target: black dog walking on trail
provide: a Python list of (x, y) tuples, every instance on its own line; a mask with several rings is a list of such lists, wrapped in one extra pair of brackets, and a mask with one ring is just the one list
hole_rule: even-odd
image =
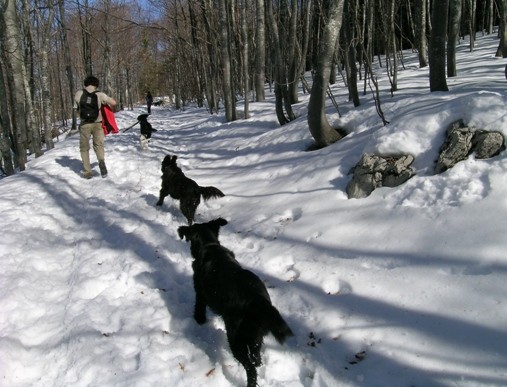
[(147, 149), (149, 144), (151, 140), (151, 137), (153, 132), (157, 132), (148, 121), (147, 118), (150, 114), (142, 114), (137, 117), (137, 119), (140, 124), (140, 144), (142, 149)]
[(198, 185), (195, 181), (185, 176), (182, 170), (176, 164), (177, 156), (166, 155), (162, 163), (161, 169), (162, 171), (162, 183), (159, 196), (159, 201), (155, 204), (162, 207), (165, 197), (170, 196), (175, 199), (180, 201), (180, 209), (190, 225), (194, 222), (195, 214), (197, 208), (200, 203), (202, 197), (205, 201), (214, 198), (224, 197), (226, 195), (217, 188), (212, 186), (203, 187)]
[(194, 317), (197, 323), (202, 324), (206, 322), (206, 306), (223, 318), (230, 348), (234, 356), (245, 368), (247, 376), (247, 387), (257, 387), (257, 372), (256, 368), (262, 364), (261, 351), (264, 336), (271, 332), (279, 343), (283, 344), (287, 337), (293, 336), (293, 332), (273, 305), (264, 283), (252, 272), (242, 268), (236, 259), (233, 252), (221, 245), (218, 239), (220, 227), (226, 225), (227, 221), (222, 217), (206, 223), (178, 227), (179, 237), (189, 242), (191, 254), (194, 259), (192, 264), (194, 288), (196, 295)]

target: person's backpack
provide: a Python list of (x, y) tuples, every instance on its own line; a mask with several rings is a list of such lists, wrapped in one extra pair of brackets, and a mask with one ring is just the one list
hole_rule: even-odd
[(84, 88), (82, 95), (80, 99), (79, 108), (80, 113), (81, 123), (94, 123), (99, 115), (99, 108), (98, 97), (95, 91), (90, 93)]

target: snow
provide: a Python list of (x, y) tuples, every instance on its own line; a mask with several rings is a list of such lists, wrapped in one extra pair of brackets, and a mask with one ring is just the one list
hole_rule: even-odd
[[(58, 142), (55, 149), (28, 163), (26, 171), (0, 180), (0, 209), (3, 227), (0, 240), (0, 386), (233, 386), (246, 384), (244, 368), (231, 356), (221, 319), (209, 312), (210, 321), (201, 327), (192, 319), (194, 296), (189, 245), (178, 237), (176, 229), (186, 223), (175, 201), (168, 198), (160, 210), (155, 207), (160, 187), (160, 162), (166, 154), (177, 154), (182, 170), (201, 185), (215, 185), (227, 195), (200, 205), (196, 221), (200, 223), (221, 216), (230, 221), (221, 231), (220, 242), (234, 252), (239, 262), (265, 280), (273, 302), (296, 334), (283, 346), (267, 335), (262, 353), (264, 365), (258, 369), (261, 386), (507, 386), (507, 257), (507, 151), (489, 160), (476, 160), (473, 156), (438, 176), (432, 170), (447, 126), (458, 118), (473, 126), (507, 133), (505, 61), (494, 57), (498, 41), (493, 35), (478, 38), (474, 53), (463, 43), (458, 52), (458, 77), (448, 79), (450, 93), (429, 93), (428, 69), (418, 69), (415, 55), (405, 52), (404, 69), (399, 72), (399, 91), (391, 98), (387, 76), (381, 76), (382, 108), (390, 124), (383, 127), (370, 95), (361, 97), (363, 104), (355, 109), (347, 99), (347, 92), (342, 83), (332, 86), (343, 117), (329, 103), (328, 116), (332, 125), (343, 125), (352, 133), (336, 144), (314, 152), (304, 151), (312, 142), (306, 122), (307, 94), (294, 108), (298, 119), (282, 127), (277, 124), (272, 94), (266, 103), (250, 103), (251, 118), (226, 124), (223, 114), (212, 116), (198, 107), (175, 111), (168, 107), (154, 107), (149, 120), (156, 130), (149, 151), (139, 151), (139, 127), (106, 138), (106, 161), (110, 176), (101, 179), (93, 151), (91, 157), (96, 176), (90, 180), (82, 179), (77, 135)], [(417, 174), (401, 187), (377, 189), (366, 199), (346, 199), (347, 174), (365, 151), (387, 154), (411, 153)], [(120, 127), (129, 127), (145, 107), (115, 114)]]

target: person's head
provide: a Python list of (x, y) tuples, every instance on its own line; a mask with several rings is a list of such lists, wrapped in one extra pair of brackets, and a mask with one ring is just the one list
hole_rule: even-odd
[(99, 86), (99, 82), (98, 78), (97, 78), (93, 76), (87, 76), (84, 81), (84, 85), (85, 87), (89, 86), (93, 86), (97, 88)]

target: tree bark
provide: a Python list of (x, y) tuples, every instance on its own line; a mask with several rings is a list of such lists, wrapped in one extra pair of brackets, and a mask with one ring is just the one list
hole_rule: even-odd
[(294, 104), (299, 102), (298, 91), (300, 61), (297, 54), (301, 50), (298, 46), (297, 31), (299, 18), (298, 5), (298, 1), (293, 0), (290, 15), (290, 28), (288, 36), (289, 45), (288, 56), (289, 65), (288, 78), (288, 99), (290, 104)]
[[(65, 0), (58, 1), (59, 8), (59, 12), (60, 18), (59, 18), (61, 29), (60, 27), (60, 31), (62, 42), (65, 71), (67, 77), (68, 87), (68, 92), (67, 96), (71, 102), (73, 100), (73, 96), (75, 92), (74, 78), (69, 44), (68, 39), (66, 23), (65, 6), (64, 7)], [(72, 112), (72, 122), (71, 127), (73, 131), (77, 128), (77, 124), (76, 109), (70, 109)]]
[(417, 45), (419, 62), (419, 66), (422, 68), (428, 66), (427, 47), (426, 29), (427, 13), (427, 0), (419, 0), (418, 5), (416, 9), (416, 15), (417, 37)]
[[(14, 166), (11, 154), (11, 149), (12, 145), (11, 140), (12, 137), (9, 129), (10, 127), (9, 109), (6, 96), (4, 71), (5, 67), (0, 62), (0, 165), (3, 169), (3, 173), (9, 176), (15, 173)], [(3, 47), (4, 32), (2, 26), (4, 21), (0, 19), (0, 56), (3, 63), (6, 63), (5, 52)]]
[(450, 10), (449, 29), (447, 43), (447, 73), (448, 77), (453, 77), (457, 75), (456, 56), (456, 48), (459, 37), (459, 31), (461, 18), (462, 0), (450, 0)]
[[(275, 107), (277, 118), (281, 126), (291, 121), (295, 118), (290, 101), (289, 96), (287, 82), (287, 67), (282, 55), (282, 48), (279, 28), (274, 15), (272, 4), (269, 1), (266, 5), (266, 13), (270, 27), (270, 31), (272, 38), (272, 51), (275, 85)], [(288, 16), (280, 11), (283, 17)]]
[(88, 4), (88, 0), (84, 0), (84, 4), (82, 6), (78, 1), (78, 11), (81, 28), (83, 51), (83, 60), (85, 71), (85, 75), (93, 75), (93, 64), (92, 60), (91, 39), (90, 22), (91, 18), (89, 9)]
[(448, 88), (446, 80), (446, 47), (446, 38), (448, 22), (449, 0), (433, 0), (432, 23), (432, 31), (430, 43), (430, 68), (429, 72), (430, 76), (430, 92), (441, 91), (448, 91)]
[(500, 20), (499, 31), (500, 41), (498, 49), (496, 55), (505, 58), (507, 57), (507, 0), (499, 0), (498, 4), (499, 8)]
[(244, 101), (244, 117), (245, 119), (249, 118), (249, 97), (250, 85), (249, 62), (249, 41), (247, 19), (246, 17), (249, 12), (249, 0), (243, 0), (240, 5), (241, 25), (241, 33), (243, 44), (242, 43), (241, 53), (243, 65), (243, 69), (242, 73), (243, 77)]
[(256, 43), (255, 82), (256, 102), (265, 101), (265, 84), (266, 76), (265, 72), (266, 60), (265, 13), (265, 0), (256, 0)]
[[(52, 3), (48, 1), (47, 8), (47, 17), (41, 14), (40, 9), (35, 9), (35, 13), (40, 27), (39, 33), (41, 38), (41, 49), (38, 53), (40, 59), (39, 63), (40, 75), (40, 81), (42, 101), (41, 100), (43, 125), (44, 131), (44, 139), (47, 150), (54, 148), (53, 135), (53, 104), (51, 96), (50, 73), (50, 67), (48, 55), (50, 51), (50, 42), (53, 22), (55, 15), (55, 11)], [(34, 128), (36, 135), (33, 140), (35, 142), (40, 143), (38, 132), (36, 128)], [(43, 151), (39, 151), (39, 155), (41, 155)]]
[(19, 21), (15, 6), (15, 1), (8, 1), (4, 14), (4, 24), (5, 28), (4, 45), (5, 49), (9, 52), (7, 64), (8, 70), (8, 82), (11, 92), (12, 108), (13, 110), (12, 119), (14, 139), (13, 143), (17, 166), (21, 171), (25, 170), (26, 159), (26, 151), (28, 148), (28, 142), (27, 135), (28, 131), (25, 118), (27, 114), (25, 103), (26, 98), (25, 91), (25, 69), (23, 51), (21, 40), (22, 37), (19, 26)]
[(320, 43), (318, 55), (316, 59), (316, 67), (308, 108), (308, 123), (310, 132), (319, 147), (324, 147), (341, 139), (342, 137), (328, 122), (325, 111), (325, 103), (331, 68), (337, 40), (340, 30), (342, 22), (344, 0), (326, 0), (324, 2), (327, 7), (327, 23), (324, 29), (322, 38)]
[(222, 79), (223, 88), (225, 111), (226, 120), (229, 122), (236, 120), (236, 113), (235, 100), (233, 92), (232, 65), (231, 66), (230, 44), (231, 46), (229, 31), (229, 16), (228, 11), (229, 7), (227, 3), (231, 0), (219, 0), (220, 23), (221, 39), (221, 51), (222, 69), (223, 81)]
[(357, 5), (355, 0), (345, 0), (344, 7), (343, 37), (344, 39), (345, 62), (347, 77), (347, 84), (349, 92), (349, 100), (352, 100), (355, 107), (359, 106), (360, 102), (357, 81), (357, 74), (358, 72), (356, 64), (357, 51), (356, 48), (357, 43), (356, 34), (357, 10)]

